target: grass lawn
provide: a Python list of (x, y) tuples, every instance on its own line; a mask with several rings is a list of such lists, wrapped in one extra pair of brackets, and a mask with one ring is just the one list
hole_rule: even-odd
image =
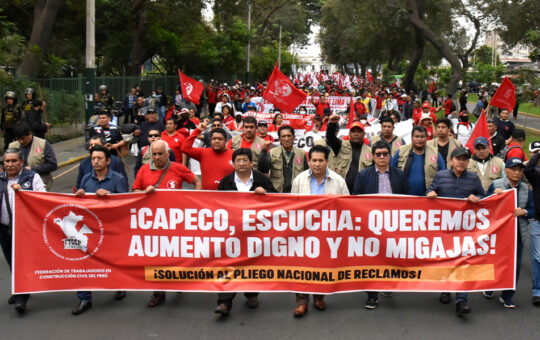
[[(520, 112), (528, 113), (533, 115), (540, 116), (540, 106), (535, 106), (533, 102), (529, 102), (525, 103), (521, 103), (519, 109)], [(468, 98), (468, 102), (476, 104), (478, 100), (478, 95), (476, 94), (470, 94), (470, 92), (467, 96)]]

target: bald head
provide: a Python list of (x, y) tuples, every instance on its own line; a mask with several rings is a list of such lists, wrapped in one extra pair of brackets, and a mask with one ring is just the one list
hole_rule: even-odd
[(150, 151), (152, 156), (152, 160), (154, 165), (157, 169), (161, 169), (165, 167), (169, 159), (170, 151), (168, 144), (162, 140), (156, 140), (150, 147)]

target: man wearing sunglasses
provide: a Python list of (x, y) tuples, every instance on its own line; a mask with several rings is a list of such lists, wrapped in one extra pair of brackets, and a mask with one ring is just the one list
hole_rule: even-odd
[[(385, 140), (380, 140), (373, 143), (371, 151), (373, 156), (374, 166), (369, 167), (361, 171), (357, 175), (352, 193), (353, 195), (374, 194), (385, 194), (389, 195), (396, 194), (409, 194), (409, 187), (407, 177), (403, 171), (396, 167), (390, 167), (391, 151), (391, 147)], [(368, 292), (368, 298), (364, 306), (367, 309), (375, 309), (378, 303), (378, 292)]]
[[(152, 159), (151, 153), (149, 152), (149, 148), (154, 142), (162, 139), (160, 130), (156, 129), (152, 129), (148, 131), (148, 136), (147, 138), (149, 143), (150, 144), (142, 148), (137, 156), (136, 163), (134, 170), (134, 177), (136, 177), (139, 170), (142, 166), (149, 163)], [(176, 158), (174, 152), (171, 152), (169, 156), (169, 160), (176, 163)]]

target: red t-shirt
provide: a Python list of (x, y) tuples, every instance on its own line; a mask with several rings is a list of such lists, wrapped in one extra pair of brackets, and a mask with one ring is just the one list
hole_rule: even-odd
[[(162, 180), (159, 186), (160, 189), (182, 189), (182, 182), (186, 181), (191, 184), (195, 179), (195, 175), (186, 167), (180, 163), (170, 162), (170, 167), (167, 173)], [(158, 181), (165, 169), (157, 170), (151, 170), (150, 166), (151, 162), (142, 166), (138, 172), (132, 187), (133, 190), (144, 190), (149, 186), (154, 186)]]
[(182, 152), (186, 153), (188, 156), (200, 162), (202, 186), (202, 189), (207, 190), (217, 190), (220, 180), (227, 175), (234, 171), (232, 164), (232, 157), (233, 151), (229, 148), (223, 152), (217, 152), (210, 148), (201, 148), (193, 147), (193, 144), (196, 138), (201, 132), (199, 129), (195, 129), (182, 145)]
[(185, 137), (179, 132), (177, 130), (173, 136), (169, 136), (167, 132), (168, 131), (163, 131), (162, 134), (162, 140), (166, 141), (170, 148), (174, 153), (177, 162), (182, 163), (182, 153), (181, 148), (183, 141), (184, 143)]
[(330, 106), (327, 102), (323, 103), (317, 102), (312, 104), (316, 107), (316, 114), (322, 117), (323, 117), (324, 113), (324, 109), (326, 108), (330, 108)]
[(258, 134), (257, 134), (260, 138), (266, 141), (269, 141), (274, 142), (274, 138), (270, 135), (267, 134), (267, 135), (263, 137)]
[(445, 114), (446, 115), (447, 115), (451, 114), (452, 104), (453, 103), (452, 100), (448, 99), (444, 102)]

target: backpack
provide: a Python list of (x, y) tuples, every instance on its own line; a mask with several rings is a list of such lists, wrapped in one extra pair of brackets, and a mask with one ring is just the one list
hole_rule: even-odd
[[(501, 157), (506, 163), (507, 159), (507, 156), (508, 152), (512, 150), (520, 147), (516, 145), (512, 146), (513, 147), (508, 148), (508, 146), (504, 146), (506, 147), (501, 151)], [(522, 160), (523, 161), (524, 161), (523, 157)]]

